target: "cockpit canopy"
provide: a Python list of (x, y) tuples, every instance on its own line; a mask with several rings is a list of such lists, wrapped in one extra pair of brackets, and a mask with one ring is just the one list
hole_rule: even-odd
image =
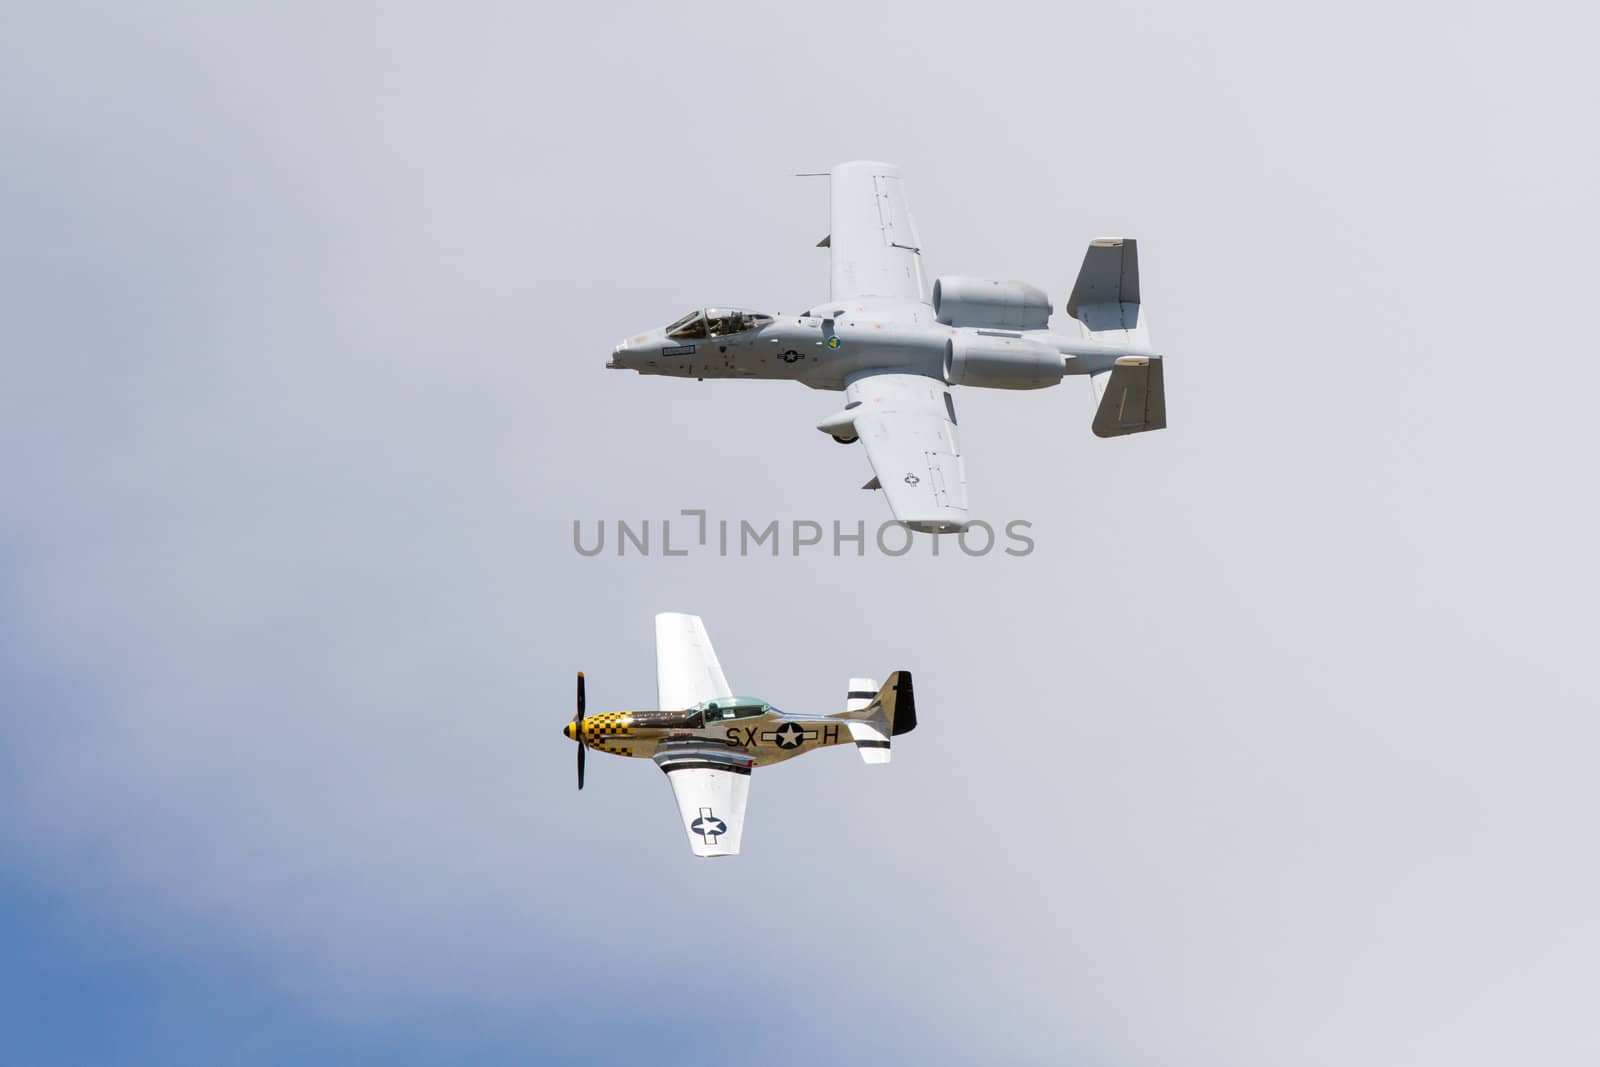
[(769, 703), (752, 697), (725, 697), (705, 702), (689, 710), (704, 713), (704, 722), (709, 725), (731, 720), (758, 717), (766, 714), (773, 709)]
[(773, 321), (773, 316), (734, 309), (708, 308), (691, 312), (667, 327), (667, 337), (676, 340), (696, 340), (729, 336), (757, 328)]

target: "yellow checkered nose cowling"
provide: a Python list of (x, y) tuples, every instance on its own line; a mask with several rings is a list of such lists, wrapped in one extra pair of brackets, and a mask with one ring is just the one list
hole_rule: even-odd
[(576, 723), (569, 723), (564, 729), (564, 735), (573, 739), (580, 739), (585, 746), (602, 751), (628, 755), (630, 750), (605, 744), (607, 738), (629, 735), (633, 733), (633, 715), (629, 712), (612, 712), (588, 716)]

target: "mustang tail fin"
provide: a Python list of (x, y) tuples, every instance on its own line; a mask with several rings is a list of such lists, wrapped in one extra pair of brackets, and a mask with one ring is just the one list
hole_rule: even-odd
[(1083, 335), (1098, 342), (1125, 345), (1142, 353), (1119, 358), (1111, 370), (1091, 375), (1098, 405), (1091, 428), (1098, 437), (1111, 437), (1166, 428), (1162, 357), (1151, 354), (1147, 315), (1142, 310), (1136, 239), (1095, 240), (1089, 246), (1068, 303), (1068, 314), (1079, 322)]
[(846, 711), (838, 715), (846, 719), (848, 728), (864, 761), (869, 764), (891, 762), (891, 737), (911, 731), (916, 725), (916, 714), (911, 675), (909, 671), (895, 671), (881, 688), (874, 679), (856, 678), (850, 679)]

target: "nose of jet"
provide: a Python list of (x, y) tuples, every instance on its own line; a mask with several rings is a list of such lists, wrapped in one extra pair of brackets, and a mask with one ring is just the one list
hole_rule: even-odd
[(629, 350), (629, 342), (625, 339), (614, 347), (610, 361), (607, 366), (612, 369), (626, 368), (626, 360)]

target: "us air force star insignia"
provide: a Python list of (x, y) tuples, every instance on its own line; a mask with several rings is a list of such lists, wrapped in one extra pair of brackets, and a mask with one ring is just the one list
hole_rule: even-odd
[(699, 810), (699, 816), (690, 825), (690, 829), (701, 836), (704, 842), (713, 845), (717, 843), (718, 836), (727, 832), (727, 828), (724, 821), (715, 816), (711, 808), (702, 806)]
[(771, 741), (784, 750), (799, 748), (805, 741), (817, 739), (818, 733), (813, 730), (807, 730), (795, 723), (786, 723), (776, 731), (763, 733), (762, 741)]
[(802, 358), (800, 353), (796, 350), (790, 349), (781, 353), (780, 357), (784, 362), (792, 364)]
[(831, 349), (839, 349), (841, 342), (838, 336), (830, 336), (827, 340), (827, 346)]
[(920, 480), (915, 474), (908, 474), (903, 478), (906, 485), (914, 487), (919, 484)]

